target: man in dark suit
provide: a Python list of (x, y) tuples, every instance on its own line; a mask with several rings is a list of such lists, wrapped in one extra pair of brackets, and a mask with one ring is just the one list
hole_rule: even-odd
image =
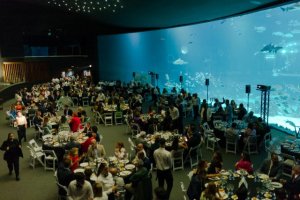
[(260, 174), (261, 173), (267, 174), (270, 178), (271, 179), (275, 179), (279, 180), (280, 177), (282, 173), (282, 164), (279, 160), (278, 157), (279, 156), (274, 153), (271, 154), (271, 159), (266, 159), (261, 166), (259, 170)]
[(64, 112), (64, 116), (72, 116), (73, 112), (68, 106), (69, 105), (65, 105), (65, 108), (63, 112)]
[(300, 193), (300, 165), (295, 165), (292, 170), (292, 179), (286, 182), (285, 187), (285, 188), (288, 192), (289, 195), (288, 200), (295, 200), (300, 199), (299, 197)]
[[(68, 187), (69, 183), (73, 180), (75, 179), (74, 176), (74, 175), (70, 169), (71, 164), (71, 160), (68, 158), (64, 158), (63, 163), (60, 164), (57, 170), (57, 177), (58, 183), (64, 186)], [(66, 195), (66, 191), (62, 190), (64, 189), (59, 188), (59, 194), (62, 195)]]

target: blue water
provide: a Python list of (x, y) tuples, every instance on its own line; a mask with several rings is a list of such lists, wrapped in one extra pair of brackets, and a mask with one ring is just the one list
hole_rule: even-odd
[[(182, 87), (192, 93), (197, 92), (201, 99), (206, 98), (206, 87), (204, 83), (206, 78), (210, 79), (209, 92), (209, 98), (213, 97), (235, 99), (237, 103), (243, 103), (247, 106), (247, 96), (245, 92), (245, 85), (251, 84), (250, 109), (259, 115), (260, 111), (260, 92), (255, 89), (258, 84), (269, 85), (272, 89), (270, 99), (270, 122), (293, 129), (286, 121), (290, 120), (300, 126), (300, 109), (300, 64), (300, 4), (298, 3), (237, 17), (196, 25), (147, 32), (102, 36), (98, 36), (99, 64), (100, 71), (99, 75), (102, 80), (120, 80), (128, 82), (133, 79), (132, 72), (136, 72), (135, 80), (145, 83), (151, 83), (151, 77), (148, 73), (149, 71), (159, 74), (159, 78), (156, 84), (161, 88), (165, 88), (169, 90), (173, 87)], [(183, 85), (179, 81), (179, 75), (183, 76)], [(293, 8), (287, 10), (281, 8)]]

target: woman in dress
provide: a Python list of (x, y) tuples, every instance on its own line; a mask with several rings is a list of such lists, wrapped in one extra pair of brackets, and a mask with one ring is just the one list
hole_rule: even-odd
[(115, 155), (117, 158), (122, 160), (123, 159), (127, 159), (128, 155), (124, 146), (124, 143), (122, 142), (117, 142), (115, 150)]
[(18, 140), (14, 138), (14, 134), (9, 132), (7, 140), (3, 142), (3, 143), (1, 146), (1, 150), (6, 152), (4, 154), (4, 159), (7, 163), (7, 164), (9, 171), (9, 175), (13, 175), (12, 174), (13, 169), (14, 169), (16, 177), (17, 182), (18, 181), (20, 180), (19, 175), (19, 157), (23, 157), (23, 155), (21, 147)]

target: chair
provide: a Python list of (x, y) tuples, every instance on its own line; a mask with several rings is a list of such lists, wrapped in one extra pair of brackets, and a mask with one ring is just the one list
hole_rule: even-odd
[(191, 148), (190, 149), (187, 156), (185, 160), (185, 162), (189, 161), (190, 163), (190, 167), (193, 168), (193, 167), (198, 165), (199, 159), (199, 151), (201, 151), (201, 144), (200, 144), (196, 146)]
[(73, 97), (71, 98), (74, 106), (76, 105), (77, 107), (79, 102), (78, 98), (79, 97)]
[(34, 140), (36, 139), (32, 139), (28, 142), (30, 147), (30, 148), (36, 152), (42, 151), (42, 147), (38, 145), (36, 141)]
[(114, 118), (116, 126), (117, 125), (122, 125), (123, 123), (123, 113), (121, 111), (116, 111), (114, 114)]
[(232, 153), (236, 154), (237, 150), (237, 147), (238, 137), (227, 136), (226, 139), (226, 153)]
[(100, 113), (101, 112), (96, 112), (96, 116), (95, 117), (96, 123), (101, 124), (101, 121), (104, 125), (104, 120)]
[(67, 200), (69, 195), (68, 194), (68, 188), (66, 186), (62, 185), (57, 181), (56, 180), (56, 184), (58, 187), (58, 200)]
[(292, 169), (293, 167), (296, 163), (295, 157), (291, 155), (283, 153), (281, 153), (280, 156), (281, 156), (283, 160), (282, 165), (282, 175), (292, 178)]
[(244, 147), (244, 152), (246, 152), (250, 155), (253, 154), (257, 154), (258, 152), (257, 141), (257, 137), (255, 136), (249, 136), (249, 138), (248, 138)]
[(207, 122), (206, 122), (202, 125), (204, 132), (204, 141), (207, 142), (207, 139), (210, 137), (214, 136), (214, 131), (211, 129), (210, 128)]
[(136, 123), (131, 123), (131, 127), (130, 128), (132, 135), (131, 136), (132, 138), (136, 136), (137, 134), (141, 132), (140, 126)]
[(89, 106), (89, 97), (82, 97), (82, 105), (85, 106)]
[(216, 135), (212, 134), (209, 134), (206, 140), (207, 144), (206, 148), (210, 150), (214, 151), (216, 146), (218, 146), (219, 148), (218, 142), (221, 140), (218, 138), (214, 136)]
[(172, 163), (173, 171), (180, 169), (184, 169), (184, 161), (183, 154), (184, 152), (181, 148), (180, 150), (176, 150), (172, 151)]
[(104, 113), (103, 116), (105, 126), (112, 126), (113, 124), (113, 114), (111, 113)]
[(136, 151), (136, 147), (131, 138), (129, 136), (128, 141), (130, 145), (130, 151), (129, 156), (128, 156), (131, 161), (134, 157)]
[(36, 151), (34, 150), (29, 146), (26, 147), (28, 148), (30, 152), (29, 160), (29, 164), (34, 170), (36, 165), (36, 159), (43, 167), (44, 165), (44, 163), (42, 159), (43, 159), (44, 155), (43, 151)]
[(54, 151), (55, 150), (43, 150), (45, 156), (44, 159), (44, 169), (47, 170), (51, 170), (55, 171), (56, 169), (56, 163), (58, 160), (58, 159)]

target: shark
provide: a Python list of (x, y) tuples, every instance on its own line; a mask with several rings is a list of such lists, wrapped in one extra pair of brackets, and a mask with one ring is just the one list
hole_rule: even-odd
[(278, 52), (278, 50), (282, 49), (284, 47), (278, 46), (277, 46), (273, 44), (271, 44), (271, 43), (263, 47), (260, 51), (264, 53), (274, 53), (274, 54)]

